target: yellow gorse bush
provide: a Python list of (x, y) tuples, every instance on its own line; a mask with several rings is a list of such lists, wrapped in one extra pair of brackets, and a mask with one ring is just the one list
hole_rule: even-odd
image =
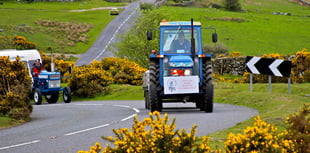
[(231, 153), (236, 153), (234, 152), (243, 153), (253, 152), (264, 153), (281, 153), (296, 152), (295, 149), (294, 145), (292, 140), (290, 140), (282, 138), (283, 134), (284, 133), (279, 133), (276, 127), (261, 120), (259, 116), (255, 117), (255, 122), (253, 127), (247, 127), (243, 132), (243, 134), (234, 134), (230, 133), (225, 144), (226, 152)]
[[(191, 129), (188, 134), (184, 129), (180, 130), (176, 130), (175, 119), (171, 121), (166, 113), (162, 118), (159, 112), (154, 112), (150, 113), (150, 117), (139, 121), (137, 116), (134, 117), (134, 124), (131, 129), (126, 128), (122, 128), (117, 130), (113, 130), (116, 136), (114, 137), (103, 137), (103, 139), (107, 140), (113, 143), (115, 147), (113, 147), (109, 144), (107, 144), (102, 151), (102, 153), (115, 153), (117, 152), (132, 153), (190, 153), (190, 152), (201, 153), (211, 152), (211, 148), (208, 146), (209, 138), (205, 136), (199, 139), (195, 136), (197, 126), (195, 124)], [(91, 149), (90, 152), (84, 151), (79, 151), (79, 153), (91, 153), (92, 151)], [(101, 151), (97, 151), (97, 153)]]
[[(209, 137), (205, 136), (199, 138), (195, 136), (197, 126), (194, 124), (189, 133), (184, 130), (175, 130), (175, 118), (171, 123), (167, 114), (165, 114), (162, 118), (159, 112), (150, 113), (150, 118), (144, 118), (141, 122), (136, 115), (134, 119), (134, 124), (131, 129), (123, 128), (117, 130), (113, 130), (116, 136), (102, 137), (106, 140), (114, 144), (113, 148), (110, 144), (106, 144), (106, 147), (102, 148), (100, 144), (96, 143), (94, 146), (90, 147), (90, 151), (80, 151), (77, 153), (160, 153), (206, 153), (210, 152), (217, 153), (221, 153), (223, 150), (212, 150), (209, 146)], [(310, 105), (305, 105), (299, 112), (288, 117), (286, 123), (289, 123), (289, 127), (282, 132), (278, 132), (278, 129), (273, 125), (265, 122), (261, 120), (260, 116), (255, 117), (254, 125), (244, 129), (243, 134), (236, 134), (230, 133), (225, 142), (225, 152), (228, 153), (305, 153), (310, 151), (310, 115)]]
[(23, 119), (29, 117), (32, 110), (32, 105), (31, 105), (28, 97), (31, 90), (31, 79), (28, 71), (25, 67), (24, 63), (19, 60), (21, 59), (17, 57), (16, 60), (11, 62), (8, 57), (0, 57), (0, 92), (1, 90), (0, 99), (0, 115), (9, 116), (16, 119)]

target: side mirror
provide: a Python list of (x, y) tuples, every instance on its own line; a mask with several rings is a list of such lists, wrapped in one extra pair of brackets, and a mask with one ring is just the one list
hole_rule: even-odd
[(213, 33), (212, 35), (212, 39), (213, 43), (216, 43), (218, 38), (217, 37), (217, 33)]
[(147, 31), (147, 40), (152, 40), (152, 32), (151, 31)]

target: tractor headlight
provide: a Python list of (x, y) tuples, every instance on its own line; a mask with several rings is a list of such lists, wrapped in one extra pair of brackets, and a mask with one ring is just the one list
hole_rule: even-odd
[(190, 76), (192, 74), (192, 70), (190, 69), (185, 69), (184, 72), (184, 76)]

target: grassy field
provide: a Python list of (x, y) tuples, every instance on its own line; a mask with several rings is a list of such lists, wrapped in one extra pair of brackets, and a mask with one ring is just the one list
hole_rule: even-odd
[[(260, 55), (267, 53), (279, 53), (283, 55), (292, 54), (304, 48), (310, 48), (310, 9), (287, 0), (249, 0), (240, 2), (244, 11), (240, 12), (233, 12), (222, 9), (187, 7), (171, 7), (163, 6), (158, 9), (169, 14), (169, 20), (189, 20), (192, 18), (197, 21), (201, 21), (203, 26), (207, 27), (211, 26), (216, 28), (219, 38), (219, 42), (228, 47), (231, 51), (238, 51), (243, 55), (249, 56)], [(0, 32), (0, 36), (9, 35), (16, 35), (25, 36), (28, 41), (36, 42), (38, 49), (46, 50), (46, 48), (52, 46), (55, 52), (79, 54), (84, 53), (94, 42), (102, 30), (115, 16), (109, 16), (109, 10), (98, 10), (78, 12), (71, 12), (68, 10), (79, 10), (102, 7), (113, 6), (124, 6), (124, 3), (110, 3), (99, 0), (76, 2), (66, 2), (59, 4), (59, 2), (20, 3), (16, 2), (4, 2), (4, 5), (0, 5), (0, 28), (5, 30)], [(88, 42), (80, 42), (73, 45), (61, 45), (65, 38), (56, 32), (48, 32), (47, 28), (34, 23), (40, 20), (45, 20), (70, 23), (86, 23), (93, 26), (86, 34), (88, 38)], [(205, 44), (211, 44), (211, 30), (203, 30)], [(279, 15), (272, 15), (276, 12), (291, 13), (291, 16)], [(22, 30), (11, 29), (7, 26), (13, 25)], [(28, 29), (22, 28), (26, 26), (34, 28), (30, 34)], [(211, 0), (220, 4), (220, 0)]]
[[(83, 10), (87, 9), (113, 6), (116, 7), (124, 6), (124, 3), (110, 3), (100, 0), (91, 0), (93, 1), (77, 2), (66, 2), (62, 3), (56, 2), (21, 3), (16, 1), (10, 2), (4, 2), (4, 5), (0, 5), (0, 12), (1, 16), (0, 21), (0, 29), (4, 29), (4, 31), (0, 32), (0, 36), (11, 35), (17, 35), (26, 37), (28, 41), (35, 42), (38, 49), (46, 51), (48, 47), (52, 47), (54, 51), (61, 53), (68, 53), (77, 54), (84, 53), (93, 43), (104, 28), (116, 16), (111, 16), (109, 13), (109, 9), (75, 12), (71, 12), (71, 10)], [(74, 45), (61, 45), (61, 42), (65, 42), (65, 37), (61, 36), (62, 32), (49, 32), (48, 27), (43, 27), (34, 23), (40, 20), (44, 20), (79, 24), (86, 23), (92, 25), (92, 27), (86, 34), (88, 38), (88, 42), (79, 42)], [(15, 28), (10, 27), (8, 26), (14, 26)]]
[[(242, 55), (249, 56), (261, 55), (267, 53), (279, 53), (283, 55), (290, 55), (304, 48), (310, 48), (310, 9), (306, 7), (284, 0), (249, 0), (245, 1), (240, 1), (244, 10), (243, 12), (233, 12), (220, 9), (193, 8), (173, 7), (161, 7), (160, 9), (164, 12), (169, 12), (169, 20), (189, 20), (192, 18), (197, 21), (200, 21), (204, 27), (215, 27), (217, 30), (219, 42), (230, 48), (230, 51), (239, 51)], [(211, 43), (211, 38), (210, 36), (212, 31), (204, 30), (204, 43)], [(273, 15), (273, 12), (291, 13), (291, 16), (279, 15)]]

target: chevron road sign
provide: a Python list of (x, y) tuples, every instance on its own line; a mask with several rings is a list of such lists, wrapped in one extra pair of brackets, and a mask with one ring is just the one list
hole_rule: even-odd
[(278, 59), (263, 58), (259, 57), (247, 56), (246, 61), (246, 66), (248, 71), (254, 74), (263, 74), (275, 76), (284, 77), (289, 77), (291, 73), (291, 61), (284, 60)]

